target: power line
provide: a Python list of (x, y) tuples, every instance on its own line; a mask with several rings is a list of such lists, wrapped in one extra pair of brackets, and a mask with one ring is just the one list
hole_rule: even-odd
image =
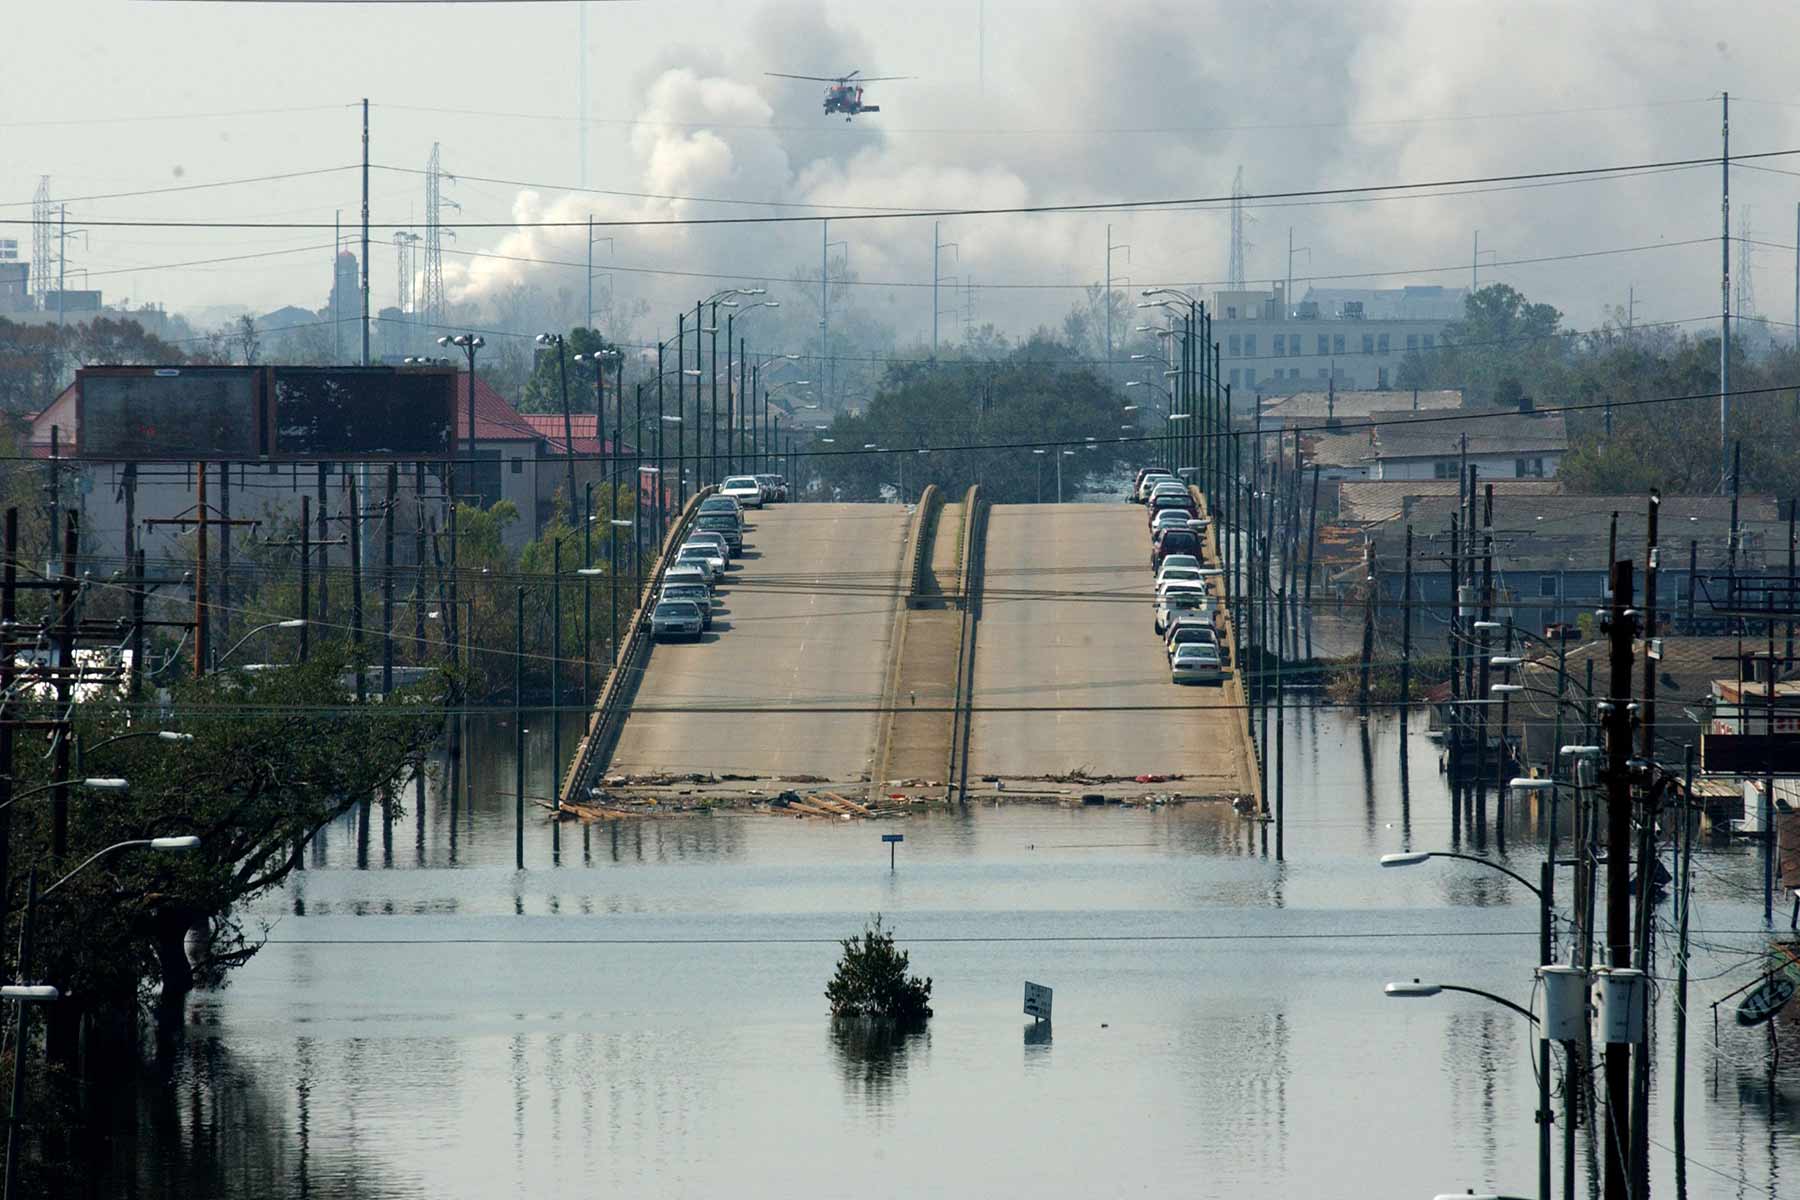
[[(286, 172), (261, 176), (115, 192), (51, 198), (51, 203), (71, 203), (137, 197), (215, 189), (227, 187), (285, 181), (300, 178), (313, 177), (357, 169), (356, 164)], [(0, 202), (0, 208), (27, 207), (36, 201)]]
[[(1708, 167), (1721, 161), (1716, 156), (1591, 167), (1381, 184), (1353, 185), (1244, 194), (1237, 199), (1267, 201), (1351, 197), (1372, 198), (1381, 193), (1402, 193), (1449, 187), (1470, 188), (1480, 185), (1546, 181), (1599, 182), (1643, 172)], [(869, 221), (954, 216), (1011, 216), (1090, 212), (1155, 211), (1224, 204), (1233, 199), (1228, 195), (1126, 201), (1122, 200), (987, 207), (918, 208), (888, 212), (839, 214), (831, 219), (842, 221)], [(767, 216), (611, 219), (590, 222), (594, 226), (611, 228), (814, 223), (819, 216)], [(203, 228), (330, 228), (320, 222), (289, 222), (108, 220), (87, 222), (94, 227)], [(461, 228), (523, 229), (532, 228), (588, 228), (589, 219), (558, 221), (459, 222)], [(1733, 156), (1738, 160), (1772, 159), (1800, 155), (1798, 148)], [(388, 230), (416, 228), (418, 222), (372, 223), (370, 227)], [(0, 218), (0, 224), (31, 224), (29, 219)]]

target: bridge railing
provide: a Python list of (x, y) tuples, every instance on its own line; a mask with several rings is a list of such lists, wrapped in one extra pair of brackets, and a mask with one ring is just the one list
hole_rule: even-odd
[(980, 596), (985, 554), (985, 530), (989, 503), (976, 485), (970, 488), (964, 501), (961, 543), (959, 547), (958, 600), (961, 607), (961, 627), (958, 648), (950, 750), (946, 768), (947, 798), (964, 799), (966, 795), (969, 744), (971, 731), (976, 625), (980, 615)]
[(663, 578), (691, 527), (701, 502), (717, 490), (710, 484), (692, 496), (670, 528), (630, 618), (615, 661), (602, 684), (583, 737), (579, 743), (559, 791), (559, 804), (587, 798), (591, 778), (607, 764), (630, 710), (653, 641), (650, 619)]
[(911, 535), (910, 554), (911, 573), (906, 603), (907, 607), (914, 609), (930, 606), (943, 599), (932, 568), (936, 526), (944, 504), (943, 491), (935, 483), (927, 485), (920, 496)]

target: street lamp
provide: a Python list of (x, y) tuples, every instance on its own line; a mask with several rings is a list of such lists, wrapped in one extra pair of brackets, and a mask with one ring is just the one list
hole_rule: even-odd
[(253, 628), (223, 653), (217, 656), (214, 661), (215, 668), (234, 652), (259, 633), (272, 629), (300, 629), (308, 627), (308, 620), (301, 618), (296, 618), (269, 623)]
[[(1540, 865), (1540, 881), (1535, 886), (1522, 875), (1495, 861), (1477, 856), (1447, 851), (1423, 851), (1382, 855), (1380, 863), (1383, 868), (1415, 866), (1434, 858), (1448, 858), (1477, 863), (1507, 875), (1536, 896), (1539, 902), (1539, 969), (1553, 965), (1552, 929), (1555, 861), (1547, 856)], [(1550, 1058), (1548, 1037), (1539, 1037), (1537, 1072), (1539, 1099), (1537, 1112), (1540, 1192), (1542, 1200), (1551, 1200), (1550, 1128), (1551, 1118), (1549, 1090)], [(1436, 995), (1440, 991), (1462, 991), (1486, 997), (1523, 1014), (1535, 1024), (1539, 1021), (1532, 1013), (1498, 996), (1452, 985), (1423, 985), (1416, 979), (1410, 984), (1388, 983), (1386, 990), (1390, 996), (1411, 997)], [(1513, 779), (1510, 785), (1520, 790), (1547, 790), (1552, 786), (1549, 780)]]
[(0, 804), (0, 812), (4, 810), (20, 800), (58, 788), (72, 786), (95, 791), (126, 791), (129, 787), (128, 780), (118, 777), (86, 777), (59, 780), (34, 787), (14, 794), (6, 801)]
[[(20, 1152), (19, 1139), (23, 1116), (25, 1094), (23, 1069), (27, 1057), (27, 1004), (54, 1002), (60, 998), (60, 991), (52, 985), (13, 984), (0, 989), (0, 999), (12, 999), (16, 1006), (16, 1022), (13, 1043), (13, 1068), (4, 1172), (4, 1197), (9, 1200), (14, 1194)], [(31, 870), (20, 938), (17, 968), (21, 979), (29, 977), (36, 907), (81, 871), (109, 854), (128, 848), (146, 848), (157, 851), (186, 851), (200, 847), (199, 837), (188, 835), (127, 840), (106, 847), (85, 860), (41, 893), (38, 889), (36, 867)]]
[[(726, 382), (727, 388), (726, 421), (726, 461), (725, 474), (729, 475), (736, 471), (738, 434), (738, 428), (749, 408), (750, 397), (743, 395), (745, 381), (744, 377), (747, 360), (747, 351), (743, 345), (738, 345), (738, 374), (737, 393), (732, 390), (732, 359), (735, 319), (739, 311), (728, 312), (727, 325)], [(775, 300), (761, 300), (740, 310), (747, 316), (754, 310), (760, 308), (780, 308), (780, 302)], [(760, 289), (754, 294), (762, 294)]]

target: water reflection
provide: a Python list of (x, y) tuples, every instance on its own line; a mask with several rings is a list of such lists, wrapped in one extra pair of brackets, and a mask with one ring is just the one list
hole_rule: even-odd
[(884, 1111), (892, 1102), (895, 1091), (903, 1082), (912, 1056), (926, 1054), (930, 1039), (928, 1023), (904, 1024), (877, 1018), (834, 1018), (828, 1022), (829, 1037), (847, 1097), (874, 1111)]
[[(1406, 767), (1435, 757), (1422, 729), (1301, 710), (1288, 713), (1286, 864), (1258, 855), (1268, 827), (1213, 804), (1124, 811), (1013, 805), (921, 813), (908, 820), (900, 871), (891, 875), (870, 825), (704, 816), (556, 828), (535, 811), (526, 824), (527, 871), (513, 870), (513, 805), (483, 781), (512, 788), (511, 729), (470, 729), (463, 757), (409, 782), (392, 816), (399, 853), (368, 852), (360, 810), (321, 832), (304, 854), (308, 868), (246, 915), (268, 917), (275, 940), (224, 991), (193, 998), (185, 1035), (212, 1048), (175, 1043), (152, 1121), (133, 1108), (111, 1119), (123, 1149), (100, 1156), (114, 1174), (93, 1195), (364, 1196), (379, 1200), (500, 1195), (931, 1193), (946, 1163), (994, 1163), (991, 1192), (1067, 1196), (1166, 1191), (1171, 1179), (1206, 1178), (1213, 1193), (1258, 1200), (1295, 1195), (1428, 1195), (1453, 1183), (1517, 1184), (1533, 1177), (1535, 1080), (1520, 1019), (1461, 997), (1400, 1006), (1379, 997), (1381, 980), (1421, 976), (1527, 997), (1536, 928), (1533, 897), (1490, 869), (1447, 861), (1407, 872), (1378, 870), (1380, 852), (1444, 848), (1476, 824), (1476, 789)], [(1795, 1156), (1800, 1031), (1782, 1027), (1783, 1073), (1768, 1081), (1766, 1033), (1726, 1027), (1716, 1048), (1702, 1017), (1740, 952), (1697, 948), (1693, 1013), (1689, 1113), (1686, 1146), (1696, 1162), (1684, 1183), (1695, 1197), (1776, 1196)], [(842, 934), (874, 909), (900, 915), (941, 988), (929, 1033), (827, 1025), (818, 993)], [(1708, 846), (1701, 904), (1709, 932), (1752, 926), (1740, 891), (1756, 862), (1740, 845)], [(1023, 978), (1053, 978), (1069, 1009), (1061, 1037), (1019, 1021), (1018, 982)], [(1500, 816), (1516, 868), (1529, 875), (1544, 835), (1526, 804)], [(1667, 1038), (1651, 1118), (1659, 1143), (1669, 1132)], [(1584, 1180), (1593, 1179), (1592, 1121), (1581, 1127)], [(1671, 1160), (1654, 1147), (1657, 1186), (1671, 1192)], [(869, 1118), (880, 1126), (880, 1155), (854, 1133)], [(805, 1145), (772, 1142), (770, 1129), (809, 1131)], [(552, 778), (548, 762), (528, 769), (528, 788)], [(548, 726), (531, 717), (530, 754)]]

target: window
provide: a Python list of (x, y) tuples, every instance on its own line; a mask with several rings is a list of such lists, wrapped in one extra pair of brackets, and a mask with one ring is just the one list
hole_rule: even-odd
[(1299, 368), (1290, 368), (1287, 373), (1288, 379), (1298, 381), (1300, 374)]
[(1286, 346), (1287, 340), (1286, 335), (1277, 333), (1273, 337), (1273, 354), (1276, 356), (1285, 356), (1287, 352)]
[(1244, 335), (1244, 354), (1247, 356), (1255, 356), (1257, 352), (1256, 345), (1256, 335), (1252, 333)]
[(1377, 349), (1379, 354), (1386, 355), (1390, 352), (1390, 338), (1388, 334), (1384, 333), (1378, 336), (1377, 343)]
[(1332, 340), (1332, 353), (1340, 355), (1346, 353), (1346, 342), (1345, 335), (1339, 334), (1335, 334)]
[(1423, 337), (1423, 347), (1428, 350), (1433, 348), (1435, 344), (1435, 335), (1426, 333)]
[(1330, 353), (1330, 339), (1328, 335), (1321, 334), (1317, 336), (1317, 348), (1316, 353), (1320, 355), (1326, 355)]
[(1330, 372), (1329, 368), (1322, 367), (1317, 369), (1317, 378), (1322, 381), (1329, 381), (1330, 376)]
[(1230, 320), (1234, 320), (1238, 318), (1238, 310), (1236, 306), (1227, 305), (1226, 310), (1226, 319)]
[(522, 474), (523, 470), (523, 458), (512, 458), (510, 461), (510, 473), (516, 475)]
[(1544, 474), (1544, 462), (1542, 456), (1532, 458), (1520, 458), (1515, 460), (1515, 477), (1543, 478)]
[(1289, 345), (1289, 352), (1290, 356), (1299, 356), (1302, 352), (1302, 337), (1298, 334), (1294, 334), (1290, 336)]
[(1406, 347), (1409, 352), (1417, 350), (1418, 346), (1418, 335), (1414, 334), (1408, 334), (1406, 338)]
[(1388, 370), (1386, 367), (1378, 368), (1378, 376), (1377, 389), (1382, 390), (1387, 389), (1389, 385)]
[(1460, 476), (1459, 461), (1454, 459), (1449, 460), (1436, 460), (1433, 464), (1433, 478), (1438, 479), (1458, 479)]
[(1229, 384), (1234, 387), (1239, 386), (1241, 382), (1241, 370), (1237, 368), (1232, 368), (1229, 373)]
[(1227, 352), (1229, 356), (1236, 357), (1241, 356), (1241, 340), (1240, 335), (1234, 334), (1228, 335)]
[(1556, 597), (1558, 593), (1558, 581), (1556, 575), (1542, 575), (1540, 579), (1540, 597)]
[(1375, 339), (1373, 334), (1365, 334), (1362, 338), (1362, 353), (1365, 355), (1373, 355), (1375, 348)]
[(459, 470), (458, 477), (458, 496), (466, 496), (472, 493), (478, 497), (480, 506), (486, 510), (503, 498), (500, 449), (486, 450), (477, 447), (470, 473), (472, 478), (465, 483)]

